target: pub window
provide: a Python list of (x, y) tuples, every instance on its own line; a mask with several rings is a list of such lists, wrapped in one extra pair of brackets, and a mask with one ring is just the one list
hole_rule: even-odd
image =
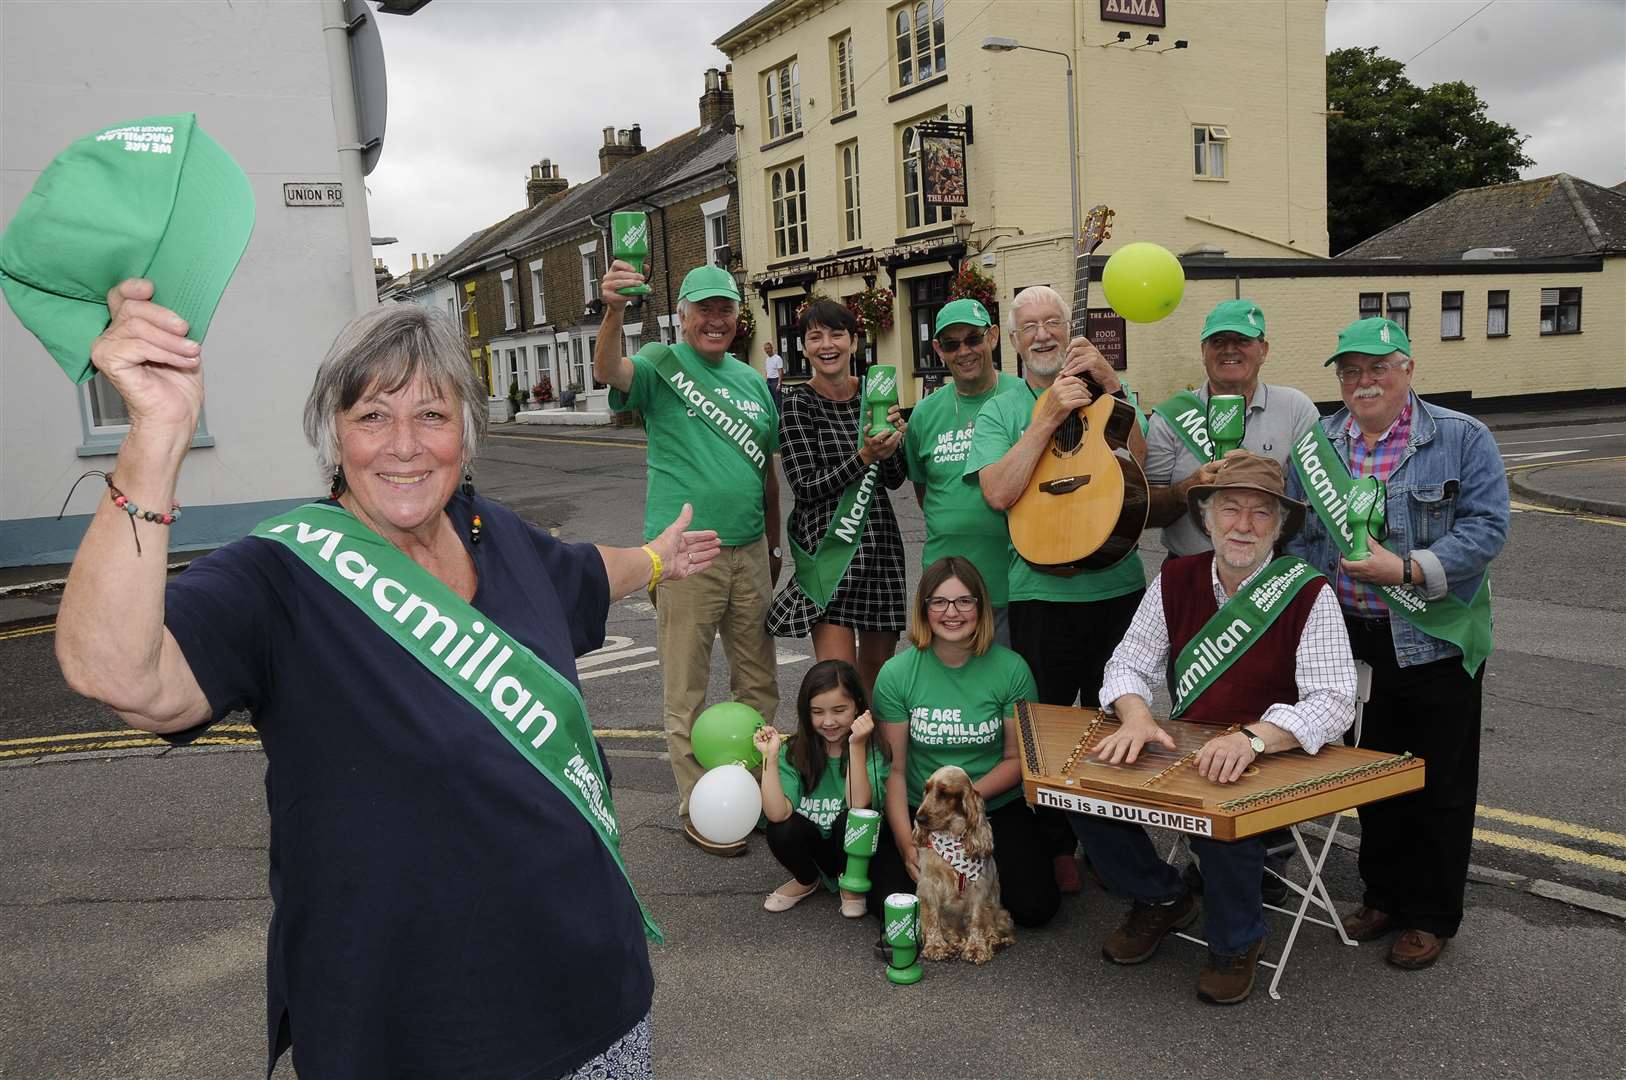
[(806, 378), (810, 376), (809, 367), (801, 348), (801, 341), (797, 331), (797, 310), (807, 298), (804, 294), (774, 299), (772, 303), (779, 352), (785, 363), (785, 378)]
[(1409, 316), (1410, 304), (1409, 293), (1389, 293), (1386, 298), (1387, 306), (1386, 316), (1409, 335)]
[(836, 39), (833, 68), (835, 81), (834, 94), (836, 101), (836, 110), (837, 115), (852, 111), (856, 106), (856, 85), (852, 35), (849, 31)]
[(1441, 340), (1458, 340), (1463, 338), (1463, 291), (1447, 291), (1441, 293)]
[(1509, 334), (1508, 312), (1509, 308), (1509, 292), (1505, 290), (1489, 290), (1487, 294), (1487, 337), (1503, 337)]
[(1383, 295), (1379, 293), (1361, 293), (1359, 297), (1358, 314), (1359, 319), (1382, 317), (1383, 312), (1382, 308)]
[(787, 258), (803, 254), (809, 249), (806, 216), (805, 163), (797, 162), (770, 173), (770, 203), (772, 210), (776, 258)]
[(903, 167), (903, 190), (905, 230), (948, 221), (950, 217), (950, 208), (927, 203), (924, 198), (924, 178), (921, 159), (920, 139), (914, 125), (903, 128), (901, 144)]
[(946, 44), (944, 24), (945, 0), (921, 0), (895, 9), (893, 20), (896, 48), (897, 85), (900, 89), (928, 80), (946, 71)]
[(1581, 329), (1581, 288), (1547, 288), (1541, 290), (1540, 334), (1547, 335), (1579, 333)]
[(1228, 146), (1230, 139), (1228, 128), (1220, 125), (1194, 125), (1193, 130), (1194, 176), (1208, 179), (1225, 179), (1227, 175)]
[[(931, 345), (937, 313), (948, 301), (948, 290), (953, 275), (940, 274), (914, 278), (909, 282), (914, 364), (916, 372), (932, 370), (942, 373), (946, 368)], [(997, 333), (997, 326), (988, 328), (989, 332)]]
[(842, 205), (843, 227), (842, 234), (845, 244), (856, 244), (862, 236), (859, 176), (859, 150), (857, 141), (842, 144), (840, 151), (840, 163), (842, 182)]
[(767, 72), (764, 83), (765, 113), (768, 129), (767, 138), (771, 140), (800, 131), (803, 125), (800, 101), (799, 66), (797, 60), (793, 58)]

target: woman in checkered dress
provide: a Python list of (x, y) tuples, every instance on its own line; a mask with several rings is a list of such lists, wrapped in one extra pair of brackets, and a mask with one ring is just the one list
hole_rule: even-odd
[(781, 416), (781, 461), (795, 499), (789, 519), (789, 536), (807, 552), (816, 553), (846, 488), (860, 481), (869, 465), (878, 463), (879, 477), (860, 542), (849, 568), (822, 611), (792, 578), (774, 599), (766, 620), (767, 631), (775, 636), (812, 637), (817, 660), (840, 659), (856, 665), (868, 690), (883, 663), (893, 655), (898, 635), (905, 625), (906, 589), (903, 543), (887, 490), (899, 488), (906, 478), (904, 458), (899, 452), (906, 426), (894, 407), (892, 431), (858, 440), (858, 423), (863, 406), (862, 381), (850, 374), (850, 361), (859, 344), (858, 323), (845, 306), (825, 298), (809, 302), (797, 327), (814, 376), (808, 383), (785, 391)]

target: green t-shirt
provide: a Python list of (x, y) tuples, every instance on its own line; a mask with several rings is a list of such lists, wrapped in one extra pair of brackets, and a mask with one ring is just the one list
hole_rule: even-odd
[[(1077, 602), (1101, 600), (1125, 595), (1145, 587), (1145, 572), (1137, 550), (1132, 550), (1118, 562), (1104, 569), (1064, 576), (1037, 571), (1013, 549), (1009, 548), (1009, 595), (1011, 601), (1026, 600)], [(1016, 443), (1029, 427), (1035, 396), (1029, 387), (1025, 393), (999, 396), (984, 406), (980, 414), (965, 465), (963, 484), (980, 496), (978, 470), (1000, 460)]]
[(993, 388), (978, 396), (960, 396), (951, 382), (926, 397), (910, 415), (904, 450), (909, 479), (924, 486), (923, 510), (927, 537), (921, 554), (924, 567), (947, 555), (960, 555), (970, 560), (985, 580), (993, 606), (1006, 606), (1010, 540), (1003, 515), (988, 506), (975, 486), (969, 488), (963, 483), (964, 467), (978, 413), (988, 401), (1026, 388), (1023, 379), (1000, 373)]
[[(821, 837), (829, 838), (835, 818), (846, 809), (846, 780), (837, 759), (830, 759), (816, 786), (810, 791), (802, 792), (801, 777), (791, 760), (787, 747), (781, 747), (779, 773), (783, 790), (795, 813), (806, 818), (819, 828)], [(873, 740), (880, 735), (876, 732), (868, 749), (867, 764), (871, 787), (870, 809), (882, 811), (884, 803), (884, 788), (890, 766)]]
[[(878, 718), (885, 723), (909, 723), (906, 787), (909, 806), (919, 806), (926, 781), (938, 767), (959, 765), (975, 782), (1000, 763), (1004, 756), (1004, 725), (1017, 700), (1036, 697), (1035, 683), (1027, 662), (1011, 650), (994, 643), (983, 656), (973, 656), (960, 668), (948, 668), (931, 649), (910, 648), (887, 661), (877, 677), (873, 701)], [(1007, 804), (1021, 795), (1020, 783), (985, 802), (990, 811)]]
[[(666, 346), (650, 342), (632, 360), (635, 375), (628, 393), (610, 390), (609, 407), (616, 411), (638, 410), (643, 416), (648, 435), (645, 540), (651, 540), (674, 521), (686, 501), (694, 505), (693, 530), (714, 529), (725, 546), (747, 545), (764, 535), (763, 472), (714, 430), (705, 430), (710, 422), (687, 407), (671, 389), (663, 385), (653, 357)], [(757, 443), (770, 458), (779, 446), (779, 418), (763, 375), (726, 353), (716, 364), (708, 363), (684, 342), (670, 346), (690, 372), (711, 374), (703, 388), (708, 395), (730, 401), (750, 420)]]

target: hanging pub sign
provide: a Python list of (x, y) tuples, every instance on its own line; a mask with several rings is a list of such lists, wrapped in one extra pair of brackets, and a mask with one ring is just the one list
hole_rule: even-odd
[(923, 199), (928, 206), (968, 206), (966, 147), (969, 125), (943, 121), (926, 121), (917, 125)]
[(1126, 319), (1110, 308), (1089, 309), (1086, 330), (1086, 335), (1115, 371), (1127, 370)]
[(1100, 18), (1104, 21), (1120, 22), (1159, 27), (1166, 27), (1166, 11), (1168, 0), (1100, 0)]

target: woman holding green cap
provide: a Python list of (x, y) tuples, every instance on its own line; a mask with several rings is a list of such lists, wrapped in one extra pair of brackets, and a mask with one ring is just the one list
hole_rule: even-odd
[(484, 427), (486, 395), (448, 318), (414, 304), (382, 305), (351, 320), (319, 367), (303, 418), (333, 496), (275, 517), (166, 582), (167, 533), (180, 471), (204, 397), (200, 351), (180, 317), (151, 302), (151, 283), (127, 280), (109, 293), (111, 324), (90, 349), (93, 364), (126, 401), (131, 429), (69, 576), (58, 619), (57, 654), (70, 687), (111, 706), (132, 725), (183, 744), (236, 709), (249, 711), (265, 749), (273, 911), (267, 960), (270, 1064), (290, 1045), (301, 1077), (553, 1077), (588, 1065), (604, 1076), (648, 1076), (652, 982), (644, 934), (658, 935), (627, 879), (607, 772), (578, 691), (574, 658), (602, 645), (609, 603), (651, 583), (701, 573), (717, 555), (716, 534), (685, 531), (689, 510), (641, 549), (563, 543), (474, 492), (467, 470)]

